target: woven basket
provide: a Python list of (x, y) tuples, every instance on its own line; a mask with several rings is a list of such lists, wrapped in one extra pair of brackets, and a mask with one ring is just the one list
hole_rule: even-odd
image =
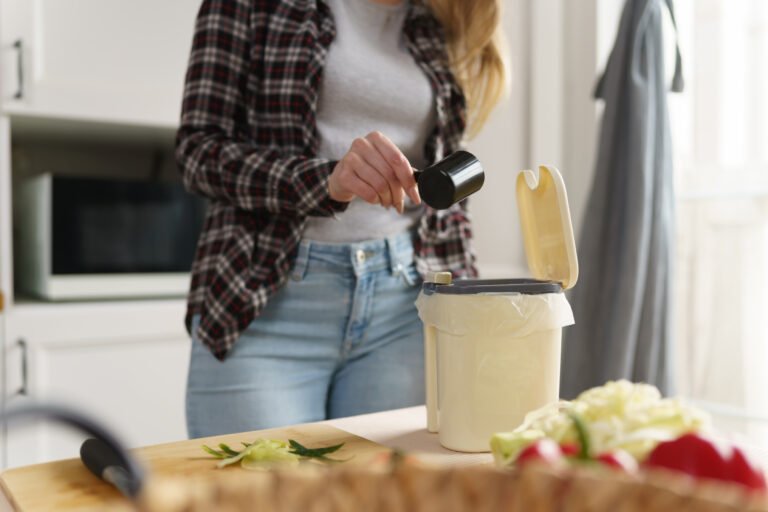
[(461, 511), (484, 512), (498, 511), (553, 512), (659, 512), (664, 511), (687, 512), (768, 512), (768, 501), (765, 496), (747, 492), (742, 486), (716, 482), (697, 483), (680, 475), (660, 472), (633, 478), (613, 471), (590, 468), (573, 468), (562, 472), (540, 467), (527, 467), (521, 471), (505, 471), (489, 467), (444, 468), (419, 466), (403, 466), (386, 472), (341, 466), (330, 469), (306, 468), (247, 473), (222, 470), (207, 477), (163, 478), (152, 479), (142, 497), (141, 509), (148, 512), (239, 511), (284, 512), (442, 512)]

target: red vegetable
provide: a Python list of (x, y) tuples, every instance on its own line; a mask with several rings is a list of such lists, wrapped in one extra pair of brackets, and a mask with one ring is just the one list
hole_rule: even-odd
[(521, 466), (532, 461), (537, 461), (552, 466), (561, 466), (567, 461), (573, 463), (594, 464), (596, 463), (629, 473), (637, 473), (637, 462), (630, 454), (622, 450), (617, 450), (600, 454), (596, 457), (590, 456), (589, 439), (586, 425), (577, 414), (571, 413), (579, 443), (565, 443), (558, 445), (554, 440), (547, 438), (539, 439), (522, 450), (515, 461), (516, 466)]
[(765, 491), (767, 489), (765, 476), (761, 469), (752, 464), (751, 462), (739, 447), (733, 447), (733, 452), (728, 464), (728, 471), (733, 479), (743, 484), (752, 489)]
[(602, 453), (595, 457), (596, 460), (609, 467), (632, 474), (637, 472), (638, 468), (637, 461), (627, 452), (623, 450), (614, 450), (616, 451)]
[(614, 469), (623, 471), (627, 473), (636, 473), (638, 468), (636, 460), (628, 453), (623, 450), (618, 450), (602, 453), (592, 457), (590, 446), (590, 439), (587, 426), (581, 417), (573, 411), (569, 414), (574, 425), (579, 443), (572, 443), (561, 445), (561, 448), (572, 460), (590, 463), (596, 462)]
[(516, 459), (515, 464), (521, 466), (534, 461), (553, 466), (563, 464), (563, 453), (559, 445), (551, 439), (547, 438), (543, 438), (536, 441), (522, 450)]
[(739, 483), (751, 489), (766, 492), (765, 476), (760, 469), (752, 464), (738, 447), (718, 445), (712, 440), (701, 435), (693, 433), (688, 433), (674, 440), (660, 443), (649, 455), (644, 464), (647, 467), (665, 468), (682, 472), (697, 478), (707, 478)]
[(575, 443), (561, 443), (560, 448), (562, 452), (565, 457), (575, 457), (580, 453), (581, 449), (579, 445)]

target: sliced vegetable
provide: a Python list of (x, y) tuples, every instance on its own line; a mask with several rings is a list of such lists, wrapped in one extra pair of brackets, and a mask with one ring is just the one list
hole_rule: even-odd
[(602, 465), (631, 474), (637, 473), (639, 468), (637, 461), (628, 452), (621, 450), (615, 450), (611, 452), (605, 452), (596, 456), (595, 460), (601, 463)]
[(578, 413), (569, 412), (568, 414), (576, 431), (576, 436), (580, 442), (558, 444), (550, 438), (541, 438), (534, 441), (521, 450), (514, 463), (516, 467), (521, 467), (531, 462), (543, 463), (553, 467), (562, 466), (568, 463), (575, 465), (601, 465), (629, 473), (636, 473), (638, 466), (636, 460), (624, 450), (617, 450), (602, 453), (592, 458), (589, 429)]
[(562, 452), (565, 457), (574, 457), (578, 456), (581, 451), (581, 447), (576, 443), (561, 443), (560, 448)]
[(560, 447), (555, 441), (547, 438), (542, 438), (529, 445), (522, 450), (515, 461), (515, 465), (521, 467), (532, 462), (541, 463), (551, 466), (557, 466), (565, 464), (564, 457)]
[(251, 443), (240, 443), (245, 447), (238, 452), (224, 443), (218, 445), (219, 451), (203, 444), (202, 449), (211, 455), (219, 459), (218, 467), (224, 467), (239, 462), (243, 468), (250, 469), (262, 468), (276, 464), (287, 465), (297, 465), (301, 459), (319, 459), (326, 462), (343, 462), (343, 460), (330, 459), (326, 455), (339, 450), (343, 444), (333, 446), (316, 448), (308, 448), (291, 439), (288, 443), (283, 441), (266, 439), (259, 439)]
[(500, 433), (494, 434), (490, 442), (492, 452), (497, 465), (509, 465), (516, 459), (522, 450), (536, 441), (545, 437), (544, 431), (532, 429), (521, 432), (516, 432)]
[(734, 446), (732, 454), (728, 463), (728, 467), (727, 472), (733, 480), (743, 484), (752, 489), (765, 492), (768, 488), (764, 471), (758, 466), (748, 459), (745, 453), (738, 447)]
[(289, 451), (287, 443), (280, 441), (264, 439), (259, 439), (252, 443), (243, 443), (244, 447), (241, 451), (234, 450), (224, 443), (218, 445), (220, 452), (207, 446), (203, 445), (203, 449), (208, 453), (222, 460), (218, 463), (218, 467), (224, 467), (235, 463), (240, 462), (241, 466), (249, 469), (281, 463), (297, 464), (300, 458)]
[(521, 449), (540, 437), (548, 437), (561, 444), (580, 443), (577, 430), (571, 416), (575, 414), (582, 419), (588, 430), (591, 454), (609, 452), (619, 449), (625, 450), (637, 460), (643, 460), (659, 442), (674, 439), (685, 432), (705, 430), (709, 423), (708, 417), (702, 412), (675, 399), (663, 398), (655, 387), (645, 384), (634, 384), (625, 380), (612, 382), (586, 391), (573, 401), (563, 401), (549, 405), (528, 414), (522, 424), (513, 431), (494, 434), (491, 440), (491, 448), (498, 465), (508, 465), (512, 463)]
[(738, 483), (756, 491), (766, 492), (766, 483), (765, 476), (761, 469), (749, 461), (745, 454), (739, 447), (717, 442), (710, 438), (696, 433), (687, 433), (674, 440), (659, 443), (644, 462), (644, 466), (650, 468), (662, 468), (681, 472), (696, 478), (714, 479)]

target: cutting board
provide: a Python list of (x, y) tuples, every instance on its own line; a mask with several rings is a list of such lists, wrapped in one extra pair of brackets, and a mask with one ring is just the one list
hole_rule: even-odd
[[(201, 449), (201, 445), (215, 446), (223, 442), (233, 447), (240, 446), (241, 442), (251, 442), (259, 438), (265, 438), (282, 440), (294, 439), (311, 448), (346, 443), (333, 457), (340, 459), (350, 459), (345, 464), (367, 464), (381, 453), (388, 452), (388, 448), (325, 424), (307, 424), (298, 426), (211, 437), (140, 448), (132, 451), (148, 470), (150, 479), (153, 475), (197, 475), (209, 472), (238, 472), (247, 471), (238, 466), (217, 469), (216, 460), (209, 456)], [(113, 511), (132, 510), (129, 503), (112, 487), (91, 474), (77, 458), (12, 469), (0, 474), (0, 482), (6, 495), (18, 512), (48, 511), (84, 511), (107, 510)]]

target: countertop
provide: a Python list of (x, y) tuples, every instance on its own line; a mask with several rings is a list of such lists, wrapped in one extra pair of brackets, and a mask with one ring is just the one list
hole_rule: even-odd
[(419, 458), (436, 463), (450, 465), (470, 465), (491, 463), (493, 459), (491, 453), (462, 453), (443, 448), (439, 443), (437, 434), (429, 433), (426, 429), (426, 406), (419, 406), (408, 408), (388, 411), (327, 421), (326, 423), (348, 432), (382, 445), (392, 448), (397, 448), (407, 452), (419, 453)]
[[(441, 465), (464, 466), (492, 463), (492, 455), (488, 453), (460, 453), (443, 448), (439, 443), (437, 435), (426, 432), (426, 410), (424, 406), (407, 408), (326, 421), (318, 423), (327, 425), (386, 447), (399, 449), (412, 454), (417, 454), (420, 459)], [(764, 468), (768, 462), (768, 451), (764, 447), (746, 446), (742, 444)], [(5, 495), (0, 492), (0, 512), (12, 512), (13, 508)]]
[[(320, 422), (390, 448), (395, 448), (411, 453), (418, 453), (421, 459), (434, 463), (448, 465), (472, 465), (493, 463), (491, 453), (462, 453), (451, 451), (440, 446), (437, 434), (432, 434), (426, 431), (426, 410), (424, 406), (413, 407)], [(13, 508), (5, 495), (0, 492), (0, 512), (13, 512)]]

